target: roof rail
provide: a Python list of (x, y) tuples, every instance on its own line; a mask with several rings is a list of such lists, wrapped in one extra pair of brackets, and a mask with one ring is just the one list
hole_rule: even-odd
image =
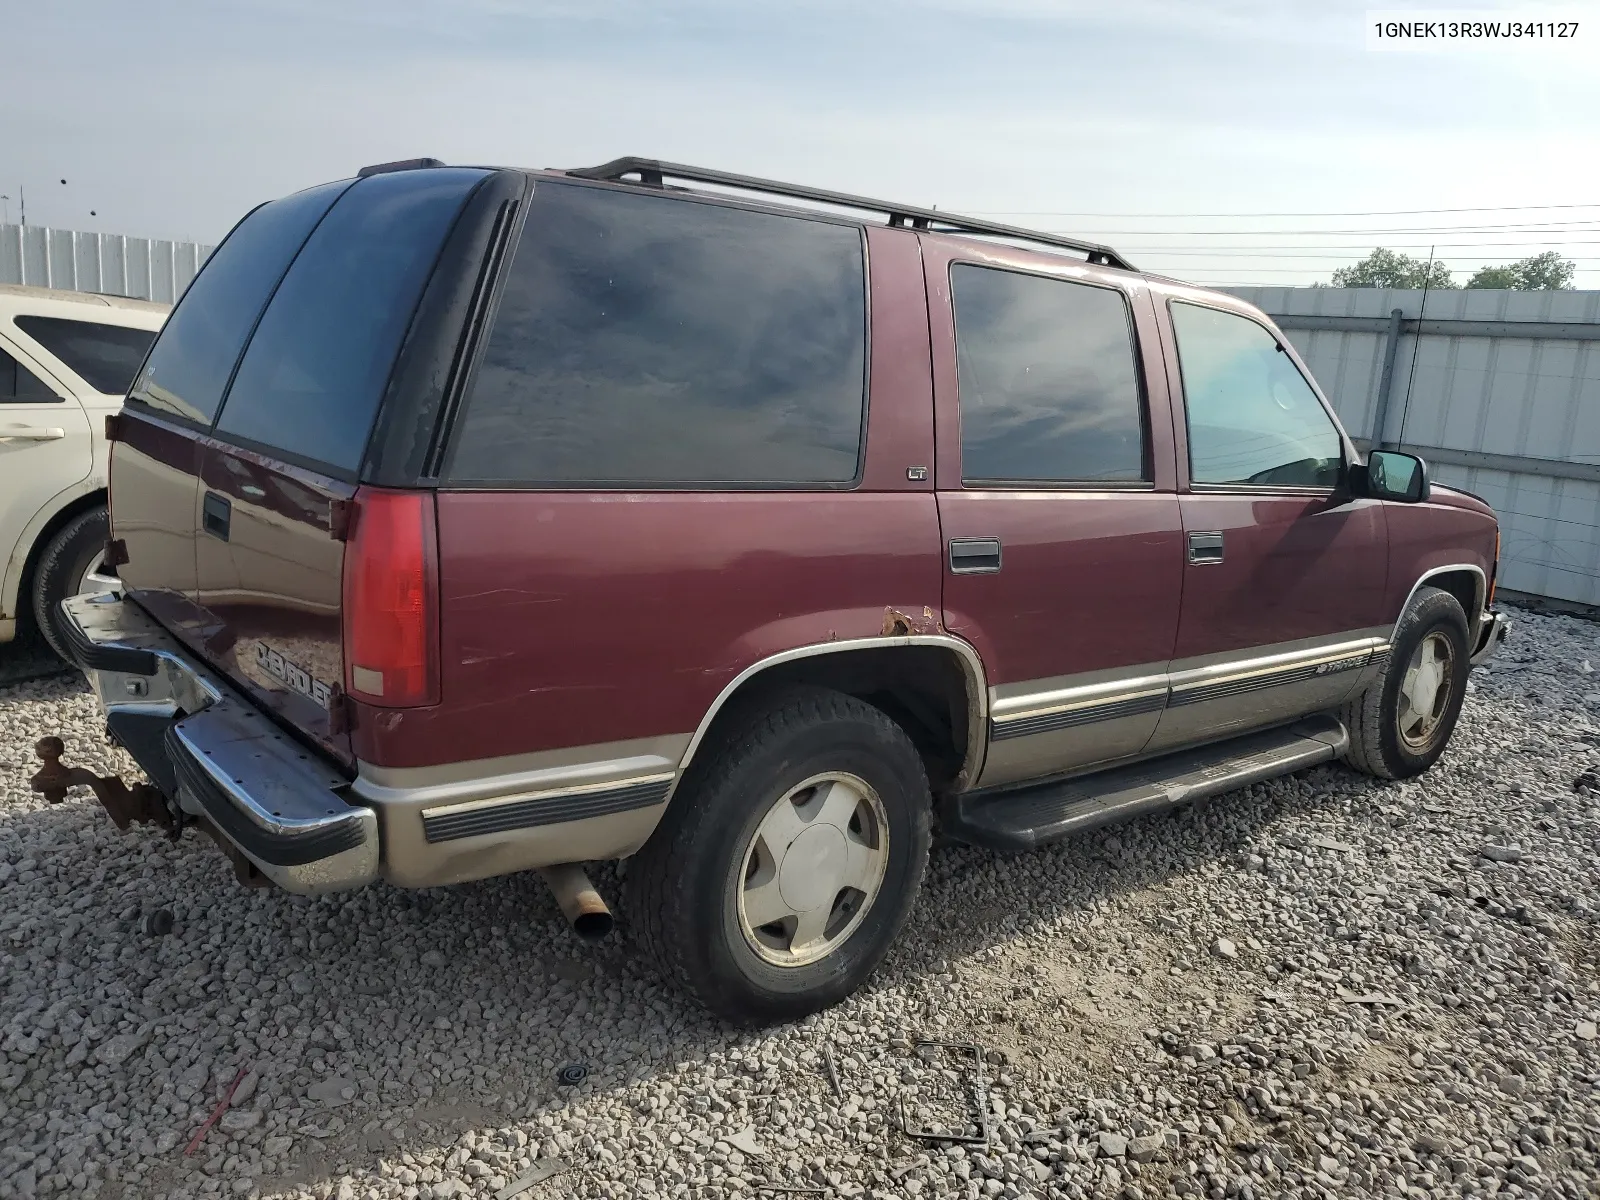
[(886, 214), (888, 225), (942, 233), (990, 235), (1072, 250), (1084, 254), (1090, 263), (1128, 270), (1134, 269), (1119, 253), (1109, 247), (1092, 242), (921, 208), (885, 202), (860, 196), (638, 157), (624, 157), (593, 167), (566, 170), (568, 176), (617, 182), (632, 182), (622, 178), (633, 173), (644, 187), (662, 188), (669, 178)]
[(357, 177), (363, 178), (378, 174), (441, 167), (446, 165), (442, 160), (429, 157), (422, 157), (365, 166), (358, 170)]

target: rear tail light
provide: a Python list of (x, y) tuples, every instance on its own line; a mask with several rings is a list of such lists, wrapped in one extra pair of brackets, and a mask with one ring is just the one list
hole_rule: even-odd
[(343, 583), (345, 689), (353, 698), (384, 707), (417, 706), (438, 703), (438, 573), (433, 493), (362, 489), (355, 496), (353, 532), (346, 543)]

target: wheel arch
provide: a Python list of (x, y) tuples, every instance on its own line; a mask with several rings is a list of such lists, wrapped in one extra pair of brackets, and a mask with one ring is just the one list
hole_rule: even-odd
[(61, 528), (81, 514), (95, 507), (108, 505), (109, 493), (104, 485), (86, 481), (80, 486), (60, 493), (38, 512), (21, 534), (7, 563), (0, 599), (0, 615), (21, 621), (26, 604), (25, 599), (42, 550)]
[(1423, 572), (1412, 586), (1395, 617), (1396, 626), (1403, 617), (1421, 588), (1425, 586), (1435, 587), (1452, 595), (1460, 602), (1468, 624), (1469, 644), (1475, 645), (1487, 595), (1487, 579), (1482, 567), (1476, 564), (1463, 563), (1438, 566)]
[[(769, 656), (745, 668), (722, 689), (700, 722), (679, 763), (680, 782), (704, 746), (765, 698), (792, 686), (818, 686), (831, 688), (873, 704), (904, 727), (929, 766), (930, 782), (958, 790), (971, 786), (981, 773), (988, 733), (988, 687), (982, 662), (972, 645), (949, 635), (929, 634), (845, 640), (798, 647)], [(949, 718), (947, 726), (940, 718), (941, 704)]]

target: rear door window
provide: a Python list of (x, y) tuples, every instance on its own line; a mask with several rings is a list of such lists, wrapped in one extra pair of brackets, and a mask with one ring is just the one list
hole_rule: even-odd
[(1119, 290), (1006, 270), (958, 264), (950, 271), (956, 331), (963, 482), (976, 484), (1137, 482), (1145, 479), (1144, 425), (1131, 319), (1126, 298)]
[(454, 483), (483, 486), (797, 486), (846, 484), (857, 478), (864, 412), (866, 314), (863, 239), (860, 227), (672, 198), (541, 181), (506, 283), (492, 332), (457, 428), (448, 474)]
[(290, 263), (317, 222), (350, 183), (346, 181), (316, 187), (258, 207), (240, 222), (208, 259), (169, 318), (129, 395), (131, 400), (193, 423), (209, 426), (220, 406), (225, 388), (252, 328)]
[(16, 325), (41, 345), (98, 392), (120, 396), (125, 394), (156, 335), (155, 331), (88, 321), (30, 315), (15, 318)]
[(0, 347), (0, 404), (11, 403), (34, 403), (58, 401), (63, 399), (27, 367), (18, 361), (4, 349)]
[(358, 471), (371, 426), (401, 342), (445, 238), (471, 190), (488, 172), (464, 168), (383, 173), (357, 182), (328, 210), (283, 278), (246, 349), (217, 424), (217, 436), (255, 445), (347, 475)]

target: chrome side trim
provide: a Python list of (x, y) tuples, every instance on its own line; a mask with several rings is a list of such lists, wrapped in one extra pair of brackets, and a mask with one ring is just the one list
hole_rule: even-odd
[(1114, 678), (1098, 682), (995, 698), (991, 704), (991, 717), (996, 724), (1067, 710), (1127, 699), (1147, 694), (1164, 694), (1168, 686), (1169, 676), (1163, 671), (1127, 678)]
[(1418, 591), (1429, 579), (1442, 574), (1463, 571), (1471, 572), (1477, 576), (1476, 598), (1471, 611), (1466, 614), (1469, 622), (1469, 644), (1475, 645), (1481, 628), (1480, 624), (1487, 592), (1487, 580), (1483, 569), (1475, 564), (1459, 563), (1432, 568), (1424, 572), (1413, 585), (1396, 615), (1390, 628), (1397, 626)]
[(704, 715), (678, 764), (679, 778), (690, 763), (719, 711), (746, 682), (759, 673), (780, 664), (825, 654), (913, 646), (929, 646), (953, 651), (963, 666), (968, 698), (967, 728), (968, 736), (958, 788), (970, 786), (981, 773), (988, 740), (989, 694), (983, 665), (975, 650), (969, 643), (948, 634), (911, 634), (910, 635), (849, 639), (798, 647), (768, 656), (745, 668), (723, 688)]
[[(1229, 689), (1242, 690), (1331, 673), (1327, 670), (1317, 671), (1317, 666), (1336, 666), (1341, 670), (1363, 666), (1378, 647), (1387, 645), (1387, 639), (1368, 637), (1335, 644), (1233, 661), (1173, 672), (1170, 677), (1173, 704), (1187, 703), (1233, 693)], [(1194, 693), (1202, 691), (1207, 694), (1188, 698)]]
[[(996, 712), (991, 721), (990, 738), (996, 741), (1049, 732), (1121, 717), (1138, 715), (1159, 710), (1167, 703), (1168, 689), (1165, 677), (1128, 682), (1145, 685), (1136, 689), (1104, 685), (1072, 691), (1089, 694), (1065, 703), (1030, 708), (1024, 711), (1002, 715)], [(1056, 692), (1055, 697), (1072, 693)]]
[(664, 774), (669, 776), (677, 769), (670, 759), (653, 755), (639, 755), (553, 767), (490, 775), (455, 782), (410, 786), (379, 783), (375, 769), (364, 763), (350, 790), (365, 802), (376, 804), (404, 804), (426, 806), (423, 815), (453, 813), (599, 788), (609, 788)]
[(496, 798), (423, 809), (420, 813), (426, 841), (432, 843), (610, 815), (660, 804), (676, 776), (671, 770), (653, 776), (519, 796)]

